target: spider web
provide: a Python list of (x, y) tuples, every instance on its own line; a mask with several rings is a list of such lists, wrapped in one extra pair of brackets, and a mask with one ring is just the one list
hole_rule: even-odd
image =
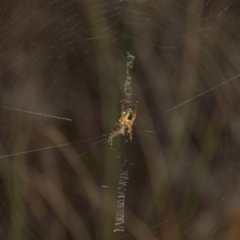
[[(238, 225), (240, 220), (239, 199), (239, 106), (240, 55), (239, 42), (240, 6), (238, 1), (169, 1), (78, 1), (23, 1), (10, 0), (1, 2), (0, 15), (1, 95), (0, 112), (1, 116), (0, 187), (1, 194), (0, 239), (127, 239), (239, 239)], [(123, 156), (109, 148), (107, 141), (108, 137), (120, 115), (120, 101), (124, 96), (124, 84), (126, 77), (126, 57), (128, 52), (135, 56), (132, 72), (132, 100), (139, 99), (136, 123), (133, 132), (133, 141), (128, 150), (129, 167), (124, 210), (124, 232), (113, 232), (117, 205), (118, 185)], [(120, 137), (116, 137), (113, 143), (120, 147), (124, 140)]]

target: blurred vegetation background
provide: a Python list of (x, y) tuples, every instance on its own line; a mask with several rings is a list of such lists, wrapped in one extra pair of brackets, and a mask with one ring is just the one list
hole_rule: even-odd
[[(53, 1), (5, 0), (0, 3), (0, 100), (0, 127), (1, 146), (0, 153), (0, 239), (29, 240), (35, 239), (54, 240), (80, 239), (89, 240), (131, 239), (194, 240), (240, 240), (240, 208), (239, 148), (240, 128), (239, 117), (240, 46), (240, 2), (231, 0), (147, 1), (99, 1), (57, 0)], [(124, 96), (123, 88), (126, 75), (127, 51), (135, 56), (134, 67), (131, 71), (133, 98), (140, 100), (129, 158), (130, 170), (125, 202), (125, 233), (113, 233), (117, 199), (117, 187), (122, 157), (105, 143), (120, 115), (120, 101)], [(116, 137), (113, 144), (120, 145), (122, 137)]]

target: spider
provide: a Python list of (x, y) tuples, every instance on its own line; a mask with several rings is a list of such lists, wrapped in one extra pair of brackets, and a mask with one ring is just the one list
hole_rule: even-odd
[(121, 134), (126, 137), (129, 137), (130, 143), (132, 140), (132, 126), (136, 118), (138, 101), (135, 102), (134, 107), (135, 108), (129, 107), (125, 108), (123, 102), (123, 100), (121, 100), (121, 116), (118, 122), (118, 123), (115, 124), (114, 129), (109, 136), (108, 141), (109, 144), (112, 149), (116, 151), (120, 151), (122, 150), (115, 149), (113, 146), (113, 138)]

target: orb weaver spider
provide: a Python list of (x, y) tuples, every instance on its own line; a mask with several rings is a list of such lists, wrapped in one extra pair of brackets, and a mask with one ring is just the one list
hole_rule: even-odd
[(108, 142), (111, 148), (116, 151), (122, 151), (113, 147), (113, 138), (121, 134), (126, 137), (129, 137), (130, 143), (132, 140), (132, 126), (136, 118), (138, 101), (136, 101), (133, 108), (132, 107), (128, 107), (126, 108), (123, 103), (123, 100), (121, 100), (121, 116), (118, 122), (118, 123), (115, 124), (114, 129), (110, 134), (108, 140)]

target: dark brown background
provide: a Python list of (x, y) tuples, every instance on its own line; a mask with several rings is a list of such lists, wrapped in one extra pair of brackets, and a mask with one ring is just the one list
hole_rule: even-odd
[[(239, 78), (240, 70), (240, 5), (238, 1), (202, 1), (198, 0), (182, 1), (155, 0), (145, 1), (45, 1), (19, 1), (0, 1), (0, 135), (1, 139), (0, 162), (0, 239), (47, 239), (51, 240), (82, 239), (106, 240), (115, 239), (177, 240), (188, 239), (240, 240), (239, 224), (240, 220), (239, 200), (240, 196), (239, 165), (240, 111)], [(113, 234), (118, 182), (121, 160), (118, 153), (111, 150), (105, 140), (120, 116), (120, 101), (124, 96), (123, 86), (126, 75), (127, 51), (135, 56), (134, 67), (131, 72), (133, 79), (133, 99), (139, 99), (138, 113), (129, 157), (130, 169), (126, 198), (124, 234)], [(69, 121), (40, 114), (45, 114), (74, 120)], [(114, 144), (119, 145), (121, 137), (114, 139)]]

